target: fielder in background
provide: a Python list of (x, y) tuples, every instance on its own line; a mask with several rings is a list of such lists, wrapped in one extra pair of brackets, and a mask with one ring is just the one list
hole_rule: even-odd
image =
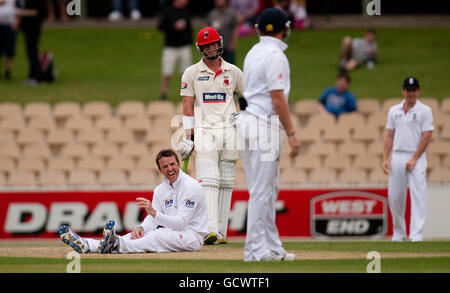
[[(386, 132), (384, 143), (383, 161), (382, 166), (384, 173), (389, 174), (388, 200), (393, 220), (393, 234), (392, 241), (403, 241), (406, 237), (405, 213), (407, 190), (407, 184), (410, 188), (411, 206), (410, 231), (409, 236), (411, 241), (423, 241), (422, 235), (426, 210), (426, 173), (427, 165), (425, 151), (431, 140), (432, 132), (434, 130), (432, 110), (417, 99), (420, 93), (419, 81), (413, 77), (409, 77), (404, 80), (402, 92), (404, 99), (401, 103), (390, 108), (387, 119)], [(389, 159), (392, 151), (392, 158)]]
[(206, 202), (208, 207), (208, 217), (209, 233), (204, 240), (204, 244), (227, 243), (226, 235), (235, 176), (235, 165), (239, 154), (236, 148), (236, 135), (235, 122), (237, 114), (233, 96), (234, 92), (243, 93), (243, 74), (239, 68), (225, 61), (221, 57), (223, 50), (223, 39), (214, 28), (206, 27), (199, 31), (197, 35), (197, 48), (203, 57), (199, 62), (187, 68), (182, 77), (180, 94), (183, 100), (183, 126), (186, 131), (186, 137), (179, 144), (177, 148), (183, 161), (192, 153), (195, 144), (196, 156), (195, 157), (196, 175), (204, 190)]
[[(294, 158), (298, 155), (300, 148), (300, 143), (296, 136), (290, 114), (288, 99), (290, 88), (290, 69), (288, 60), (283, 51), (288, 47), (284, 41), (289, 34), (290, 26), (287, 16), (280, 9), (268, 8), (262, 12), (257, 26), (260, 36), (259, 42), (251, 48), (244, 60), (244, 96), (247, 102), (247, 107), (238, 117), (237, 125), (239, 140), (244, 140), (245, 148), (241, 152), (248, 187), (250, 195), (247, 220), (247, 233), (244, 252), (244, 261), (268, 261), (295, 260), (295, 255), (287, 252), (283, 249), (275, 222), (276, 218), (275, 201), (278, 195), (279, 177), (280, 173), (279, 162), (284, 135), (287, 133), (289, 144), (291, 148), (290, 156)], [(269, 136), (266, 134), (271, 133), (267, 144), (259, 139)]]
[(162, 183), (155, 188), (152, 202), (145, 198), (137, 198), (138, 206), (146, 210), (148, 214), (142, 223), (130, 233), (119, 237), (115, 232), (115, 223), (112, 219), (104, 227), (102, 240), (80, 237), (69, 227), (65, 225), (60, 226), (59, 234), (62, 241), (79, 253), (125, 253), (164, 252), (197, 251), (202, 248), (203, 239), (207, 232), (207, 210), (202, 187), (196, 180), (180, 170), (180, 163), (176, 153), (170, 149), (160, 151), (156, 158), (156, 164), (165, 178)]

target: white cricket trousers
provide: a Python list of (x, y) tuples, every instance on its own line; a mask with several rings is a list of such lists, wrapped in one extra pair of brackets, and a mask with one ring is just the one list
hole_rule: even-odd
[(247, 131), (249, 127), (255, 127), (252, 117), (243, 111), (239, 120), (238, 127), (238, 131), (243, 137), (239, 138), (245, 140), (245, 149), (240, 151), (246, 177), (247, 184), (250, 195), (248, 206), (247, 225), (247, 231), (244, 252), (244, 261), (260, 261), (267, 254), (272, 251), (278, 254), (283, 254), (286, 252), (283, 248), (276, 225), (276, 215), (275, 202), (278, 196), (279, 175), (280, 177), (279, 162), (278, 158), (281, 151), (284, 131), (277, 131), (278, 141), (275, 140), (271, 143), (277, 143), (276, 150), (276, 158), (269, 160), (261, 159), (270, 152), (275, 149), (260, 148), (262, 144), (258, 143), (256, 149), (251, 149), (249, 142), (252, 138)]
[(407, 186), (409, 184), (411, 205), (410, 228), (409, 239), (416, 241), (423, 241), (422, 233), (426, 215), (426, 173), (427, 163), (425, 153), (418, 159), (414, 169), (410, 172), (406, 170), (406, 165), (413, 155), (411, 152), (393, 152), (391, 160), (391, 168), (389, 177), (388, 194), (388, 200), (393, 222), (393, 241), (403, 241), (406, 237), (406, 228), (405, 215), (407, 191)]
[[(202, 247), (202, 237), (196, 236), (194, 232), (186, 231), (175, 231), (164, 228), (156, 229), (145, 232), (143, 237), (136, 239), (131, 239), (131, 233), (119, 237), (120, 244), (119, 249), (119, 253), (123, 254), (130, 253), (161, 252), (171, 252), (194, 251), (199, 251)], [(83, 238), (88, 242), (89, 248), (91, 253), (99, 252), (98, 248), (100, 240), (89, 238)]]

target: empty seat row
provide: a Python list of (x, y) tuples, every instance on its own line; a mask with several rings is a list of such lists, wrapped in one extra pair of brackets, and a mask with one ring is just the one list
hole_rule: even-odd
[(126, 101), (120, 102), (115, 109), (108, 102), (102, 101), (91, 101), (81, 105), (76, 102), (61, 102), (57, 103), (53, 106), (46, 102), (29, 102), (22, 108), (21, 104), (8, 102), (4, 103), (0, 103), (0, 120), (10, 117), (22, 117), (27, 120), (38, 117), (53, 117), (57, 120), (66, 119), (73, 117), (84, 116), (94, 121), (102, 117), (110, 116), (114, 112), (119, 118), (140, 117), (148, 116), (154, 118), (170, 115), (182, 114), (182, 103), (175, 104), (168, 101), (153, 101), (146, 104), (141, 101)]
[[(357, 100), (357, 104), (358, 112), (364, 115), (369, 115), (378, 112), (386, 112), (393, 106), (400, 103), (403, 99), (399, 97), (386, 99), (381, 102), (377, 99), (369, 98), (362, 98)], [(300, 116), (308, 116), (312, 114), (317, 113), (318, 107), (318, 99), (303, 99), (297, 101), (294, 105), (294, 111), (296, 115)], [(425, 97), (423, 98), (418, 98), (421, 102), (427, 105), (432, 109), (433, 113), (442, 112), (450, 115), (450, 97), (443, 99), (440, 104), (438, 99), (429, 97)]]

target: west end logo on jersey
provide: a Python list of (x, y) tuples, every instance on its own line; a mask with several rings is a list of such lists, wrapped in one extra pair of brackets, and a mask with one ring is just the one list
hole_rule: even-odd
[(169, 199), (167, 198), (163, 200), (163, 203), (165, 207), (169, 207), (173, 206), (173, 199)]
[(311, 217), (310, 221), (311, 227), (311, 234), (315, 236), (377, 236), (386, 235), (388, 219), (387, 204), (386, 198), (376, 194), (359, 191), (341, 191), (323, 194), (312, 198), (310, 204), (310, 211)]
[(203, 93), (203, 102), (206, 103), (226, 103), (226, 93)]
[(190, 208), (194, 208), (195, 206), (195, 201), (192, 201), (194, 200), (187, 198), (189, 199), (185, 199), (185, 206)]

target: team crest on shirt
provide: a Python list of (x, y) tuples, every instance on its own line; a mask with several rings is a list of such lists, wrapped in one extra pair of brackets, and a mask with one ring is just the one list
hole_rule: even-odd
[(193, 199), (188, 198), (188, 199), (183, 200), (185, 201), (185, 206), (190, 208), (194, 208), (195, 206), (195, 201), (191, 200)]
[(165, 198), (167, 199), (165, 199), (162, 201), (164, 205), (164, 207), (169, 207), (173, 206), (173, 199)]
[(230, 80), (228, 76), (224, 76), (224, 78), (223, 82), (224, 86), (229, 86), (230, 82)]

